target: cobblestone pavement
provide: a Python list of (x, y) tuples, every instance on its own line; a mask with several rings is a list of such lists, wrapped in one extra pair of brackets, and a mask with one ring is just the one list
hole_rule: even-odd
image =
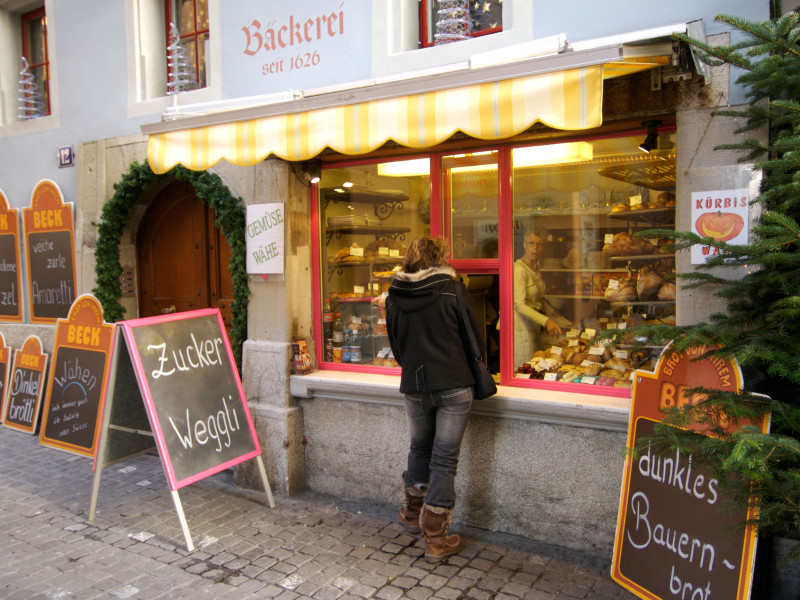
[(311, 493), (289, 498), (275, 496), (275, 509), (267, 507), (265, 494), (233, 487), (230, 473), (223, 473), (179, 490), (196, 551), (187, 552), (159, 457), (147, 454), (109, 466), (102, 473), (96, 521), (86, 522), (92, 483), (91, 459), (39, 445), (37, 438), (0, 426), (0, 597), (6, 600), (91, 599), (100, 598), (169, 599), (266, 598), (363, 599), (531, 599), (625, 599), (635, 597), (609, 579), (608, 560), (537, 544), (515, 537), (454, 526), (467, 539), (463, 551), (435, 566), (423, 559), (423, 543), (394, 522), (394, 509), (353, 503)]

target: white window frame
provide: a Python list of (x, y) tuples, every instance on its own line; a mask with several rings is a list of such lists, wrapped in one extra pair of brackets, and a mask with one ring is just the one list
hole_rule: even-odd
[[(0, 139), (25, 134), (35, 133), (54, 129), (60, 125), (59, 113), (57, 71), (57, 57), (53, 35), (56, 25), (53, 20), (53, 0), (20, 0), (0, 9)], [(20, 121), (17, 117), (18, 111), (19, 74), (21, 65), (19, 58), (22, 54), (21, 15), (43, 6), (48, 20), (47, 35), (49, 69), (50, 115)]]
[(168, 96), (166, 92), (167, 74), (165, 42), (166, 38), (164, 0), (125, 0), (126, 19), (128, 94), (128, 117), (132, 118), (162, 113), (171, 106), (215, 101), (221, 99), (221, 61), (220, 0), (209, 0), (209, 46), (206, 50), (206, 87), (181, 93), (175, 96)]
[(377, 76), (419, 70), (466, 61), (471, 55), (533, 40), (533, 3), (528, 0), (505, 0), (503, 4), (503, 31), (488, 35), (480, 36), (460, 42), (424, 48), (419, 48), (419, 0), (372, 0), (372, 75)]

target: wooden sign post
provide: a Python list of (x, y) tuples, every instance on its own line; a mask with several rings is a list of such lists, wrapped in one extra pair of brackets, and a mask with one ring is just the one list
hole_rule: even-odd
[[(190, 551), (194, 548), (179, 497), (178, 489), (250, 459), (256, 459), (270, 508), (275, 506), (261, 455), (261, 450), (220, 313), (216, 308), (118, 322), (95, 462), (95, 473), (88, 520), (94, 520), (101, 471), (104, 466), (149, 449), (155, 443), (165, 471), (187, 546)], [(138, 385), (139, 394), (131, 395)]]
[(5, 401), (8, 389), (9, 368), (11, 357), (11, 349), (5, 345), (5, 341), (1, 332), (0, 335), (0, 387), (0, 414), (0, 424), (3, 420)]
[[(611, 578), (641, 598), (660, 599), (712, 600), (716, 598), (743, 600), (750, 596), (757, 531), (752, 527), (736, 527), (756, 514), (743, 509), (735, 513), (726, 503), (727, 497), (720, 482), (698, 456), (674, 451), (661, 454), (649, 447), (634, 458), (630, 455), (626, 458), (612, 567)], [(700, 400), (686, 396), (685, 389), (700, 387), (735, 392), (742, 388), (742, 373), (734, 361), (712, 358), (696, 359), (703, 354), (703, 348), (681, 353), (671, 351), (669, 347), (662, 353), (654, 372), (636, 371), (627, 443), (629, 448), (638, 447), (640, 439), (649, 437), (665, 415), (664, 410)], [(757, 424), (766, 433), (769, 424), (765, 422)]]
[(20, 268), (19, 235), (18, 210), (10, 208), (2, 190), (0, 190), (0, 321), (21, 322), (23, 317), (22, 313), (20, 295)]
[(40, 438), (42, 444), (88, 456), (94, 456), (100, 401), (106, 382), (106, 366), (112, 343), (114, 327), (103, 322), (102, 306), (92, 295), (82, 295), (73, 303), (68, 319), (58, 319), (52, 364), (49, 375)]
[(32, 435), (36, 434), (38, 428), (41, 402), (43, 394), (46, 368), (48, 355), (42, 352), (42, 342), (37, 336), (33, 335), (26, 339), (21, 349), (15, 352), (8, 393), (4, 409), (3, 425)]
[(23, 209), (23, 221), (26, 240), (30, 317), (32, 323), (55, 323), (58, 318), (66, 318), (75, 297), (76, 281), (74, 246), (73, 205), (69, 203), (65, 204), (58, 186), (53, 181), (43, 180), (35, 187), (30, 208)]

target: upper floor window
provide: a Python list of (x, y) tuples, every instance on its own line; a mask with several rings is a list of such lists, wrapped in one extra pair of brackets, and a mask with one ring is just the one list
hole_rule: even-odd
[(207, 87), (207, 48), (209, 40), (208, 0), (166, 0), (167, 34), (167, 46), (170, 45), (169, 35), (170, 29), (169, 24), (173, 23), (179, 31), (180, 41), (184, 48), (187, 60), (193, 68), (197, 78), (199, 88)]
[(33, 77), (32, 83), (35, 87), (27, 92), (24, 102), (28, 105), (35, 114), (29, 114), (29, 116), (41, 116), (50, 114), (49, 79), (49, 66), (46, 27), (46, 19), (45, 10), (43, 7), (24, 14), (20, 17), (22, 33), (22, 56), (27, 62), (30, 73)]
[(423, 0), (420, 4), (420, 19), (421, 45), (425, 47), (462, 40), (483, 35), (502, 31), (503, 25), (502, 16), (503, 0)]

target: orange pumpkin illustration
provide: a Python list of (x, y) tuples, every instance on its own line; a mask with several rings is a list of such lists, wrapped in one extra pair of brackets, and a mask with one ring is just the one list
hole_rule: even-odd
[(718, 212), (714, 213), (704, 213), (697, 219), (695, 224), (696, 230), (701, 236), (713, 238), (716, 241), (727, 241), (737, 236), (742, 230), (744, 226), (744, 220), (740, 215), (733, 213), (727, 213)]

